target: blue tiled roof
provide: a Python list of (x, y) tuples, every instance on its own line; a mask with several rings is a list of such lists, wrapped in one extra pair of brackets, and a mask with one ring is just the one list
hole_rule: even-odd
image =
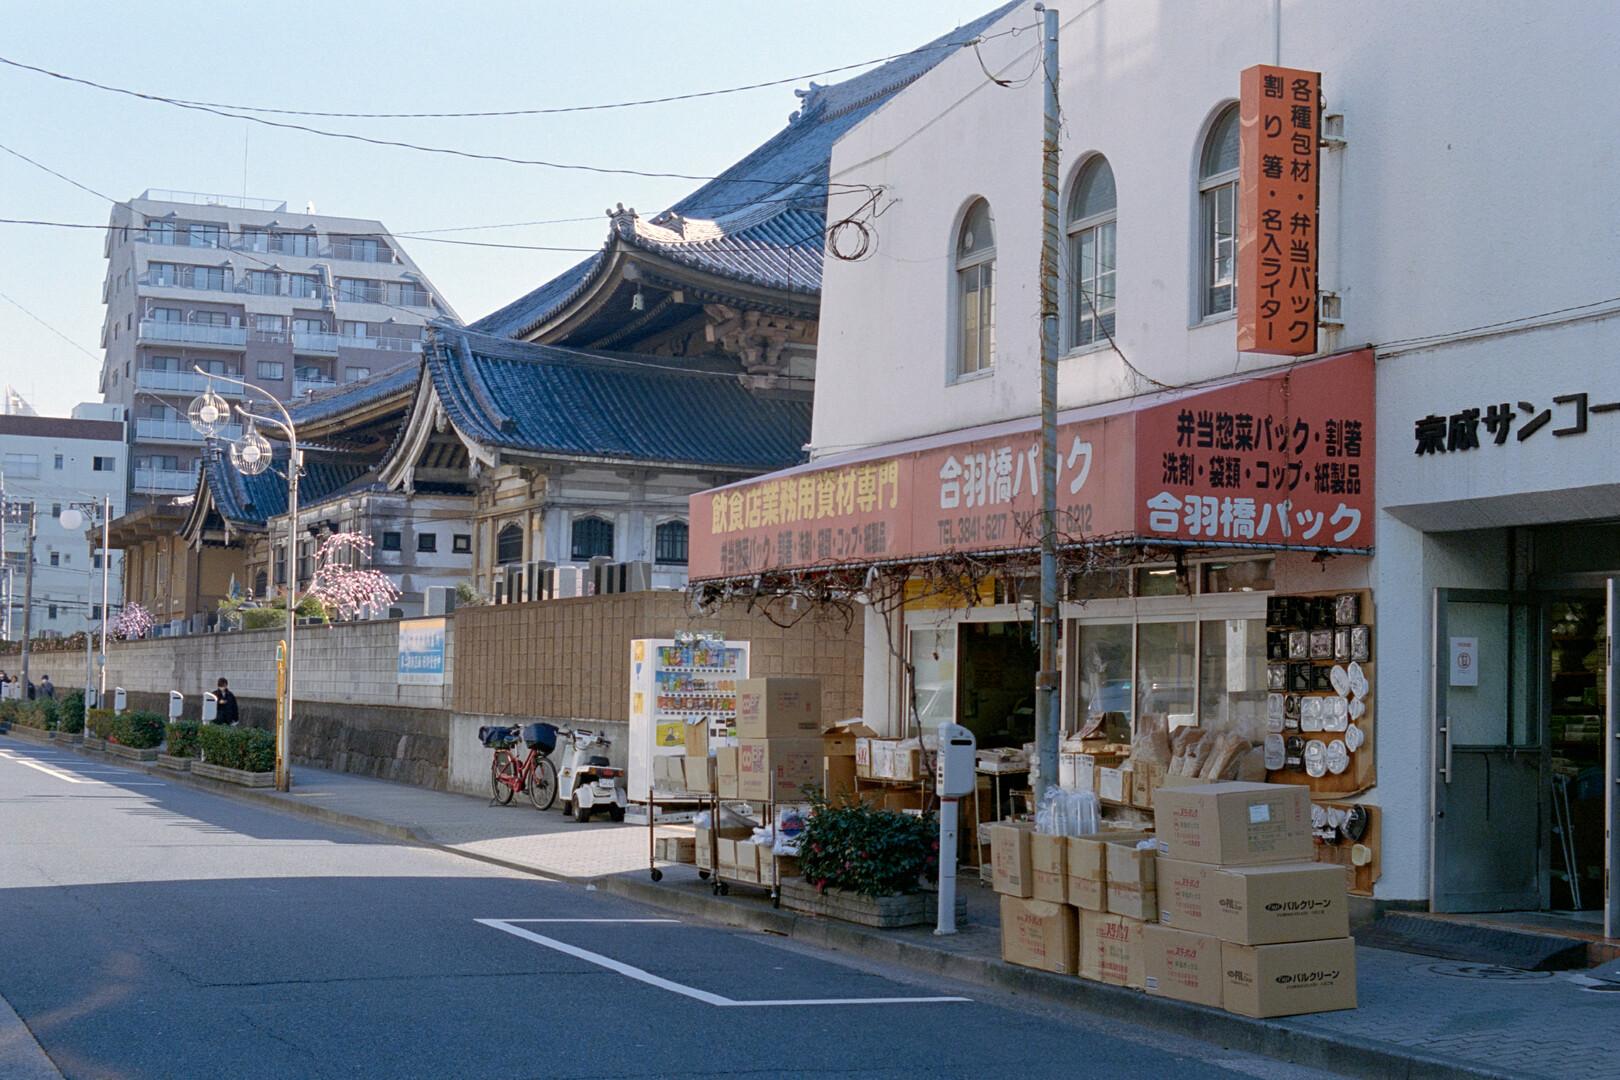
[(426, 371), (451, 421), (467, 436), (487, 446), (523, 452), (627, 461), (694, 465), (754, 472), (773, 470), (802, 462), (810, 427), (809, 401), (760, 397), (744, 387), (735, 374), (680, 367), (679, 362), (535, 344), (459, 330), (440, 334), (441, 345), (428, 356)]
[[(228, 450), (218, 443), (209, 446), (204, 459), (204, 473), (213, 504), (223, 518), (238, 529), (262, 529), (269, 518), (287, 513), (287, 449), (283, 446), (274, 448), (271, 468), (255, 475), (245, 475), (231, 465)], [(369, 471), (363, 464), (325, 460), (306, 451), (304, 472), (300, 480), (300, 505), (312, 505), (361, 480)]]
[[(804, 104), (786, 128), (718, 176), (649, 221), (655, 226), (671, 222), (671, 214), (716, 223), (722, 235), (693, 242), (661, 242), (656, 229), (614, 230), (605, 247), (620, 240), (700, 270), (752, 284), (811, 294), (819, 293), (829, 167), (833, 143), (893, 95), (1016, 8), (1019, 0), (1013, 1), (903, 56), (843, 82), (800, 92)], [(472, 324), (475, 331), (514, 338), (530, 331), (585, 289), (607, 264), (603, 253), (597, 253), (535, 290)]]
[(411, 360), (365, 379), (318, 392), (287, 407), (295, 425), (327, 419), (347, 411), (391, 396), (406, 390), (418, 382), (421, 360), (414, 353)]

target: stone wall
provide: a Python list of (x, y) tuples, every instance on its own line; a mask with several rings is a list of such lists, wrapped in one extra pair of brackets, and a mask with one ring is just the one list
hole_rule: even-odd
[[(446, 620), (446, 686), (398, 685), (397, 680), (398, 620), (384, 620), (298, 628), (291, 757), (294, 765), (306, 764), (443, 789), (448, 780), (449, 700), (453, 673), (455, 619)], [(129, 706), (167, 711), (167, 694), (172, 688), (186, 695), (186, 716), (200, 717), (201, 695), (224, 676), (237, 696), (243, 724), (268, 728), (274, 723), (275, 653), (282, 632), (278, 629), (115, 642), (108, 654), (107, 686), (125, 688)]]

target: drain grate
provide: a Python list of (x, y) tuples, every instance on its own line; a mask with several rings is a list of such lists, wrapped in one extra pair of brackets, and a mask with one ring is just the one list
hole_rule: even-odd
[(1458, 962), (1422, 966), (1419, 970), (1448, 977), (1489, 980), (1503, 982), (1525, 982), (1538, 981), (1553, 977), (1552, 971), (1532, 971), (1495, 964)]

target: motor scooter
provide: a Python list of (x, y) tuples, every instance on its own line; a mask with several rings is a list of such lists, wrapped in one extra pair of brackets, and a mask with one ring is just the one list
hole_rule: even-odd
[(611, 743), (605, 736), (585, 729), (559, 728), (559, 736), (568, 740), (568, 751), (563, 755), (558, 776), (559, 809), (565, 814), (572, 813), (577, 822), (587, 822), (596, 811), (605, 811), (615, 823), (624, 819), (628, 800), (625, 770), (611, 767), (606, 753)]

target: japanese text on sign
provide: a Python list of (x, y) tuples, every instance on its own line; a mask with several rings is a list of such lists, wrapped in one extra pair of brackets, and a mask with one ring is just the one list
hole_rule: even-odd
[(1586, 434), (1591, 416), (1620, 412), (1620, 401), (1591, 404), (1589, 392), (1554, 395), (1548, 408), (1531, 401), (1503, 402), (1468, 408), (1446, 415), (1432, 413), (1415, 421), (1414, 430), (1416, 455), (1442, 454), (1481, 449), (1481, 428), (1485, 439), (1496, 446), (1506, 446), (1510, 435), (1521, 444), (1553, 423), (1556, 409), (1560, 426), (1552, 428), (1550, 435), (1560, 437)]
[(1241, 73), (1241, 132), (1239, 193), (1238, 350), (1285, 355), (1307, 355), (1317, 350), (1317, 302), (1320, 91), (1318, 73), (1260, 65)]

